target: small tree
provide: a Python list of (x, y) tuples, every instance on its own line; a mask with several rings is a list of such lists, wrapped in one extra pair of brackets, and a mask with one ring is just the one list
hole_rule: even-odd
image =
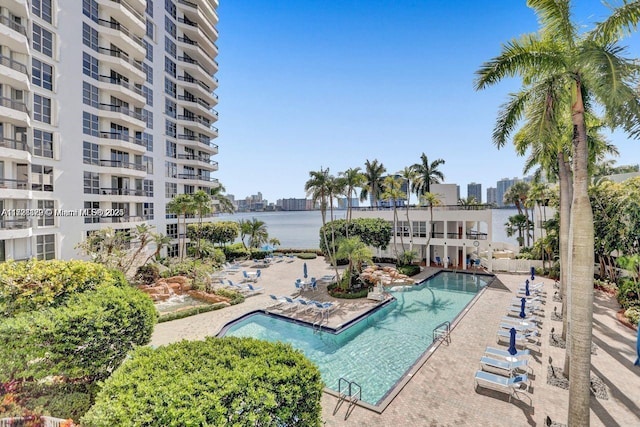
[(339, 259), (348, 259), (348, 267), (345, 276), (341, 282), (343, 284), (343, 288), (348, 288), (353, 284), (353, 280), (358, 277), (363, 263), (372, 261), (372, 251), (361, 241), (359, 237), (351, 237), (349, 238), (341, 239), (336, 256)]

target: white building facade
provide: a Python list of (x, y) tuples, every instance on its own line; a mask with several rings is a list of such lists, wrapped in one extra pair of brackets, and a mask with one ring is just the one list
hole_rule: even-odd
[[(185, 0), (3, 0), (0, 4), (0, 165), (0, 207), (4, 214), (0, 223), (0, 259), (67, 259), (80, 257), (75, 247), (89, 232), (106, 227), (128, 230), (143, 222), (153, 225), (160, 232), (178, 238), (178, 218), (165, 212), (166, 204), (176, 195), (214, 188), (219, 184), (213, 175), (219, 167), (213, 159), (219, 150), (214, 141), (218, 134), (215, 90), (217, 86), (217, 0), (201, 0), (196, 3)], [(175, 242), (170, 246), (169, 255), (178, 250)]]

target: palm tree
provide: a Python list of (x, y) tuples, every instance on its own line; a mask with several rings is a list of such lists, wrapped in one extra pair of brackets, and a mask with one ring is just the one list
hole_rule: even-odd
[(201, 253), (200, 248), (202, 237), (202, 220), (204, 215), (211, 213), (213, 209), (211, 196), (206, 192), (202, 190), (199, 190), (191, 195), (192, 199), (192, 205), (194, 212), (198, 214), (198, 222), (197, 243), (197, 247), (196, 251), (199, 255)]
[(376, 160), (370, 161), (366, 159), (365, 166), (364, 177), (365, 181), (360, 194), (360, 200), (365, 201), (369, 196), (373, 203), (372, 203), (377, 209), (378, 205), (378, 201), (382, 192), (383, 179), (383, 175), (386, 171), (386, 168)]
[[(382, 199), (387, 201), (393, 205), (393, 237), (396, 260), (399, 260), (398, 251), (396, 241), (396, 237), (398, 233), (397, 201), (402, 199), (405, 194), (402, 190), (402, 180), (393, 176), (388, 176), (383, 180), (384, 190), (381, 196)], [(404, 252), (404, 243), (403, 239), (404, 231), (403, 229), (400, 234), (401, 238), (401, 244)]]
[(245, 219), (241, 219), (239, 220), (238, 221), (239, 229), (241, 241), (245, 249), (248, 249), (247, 245), (245, 242), (245, 237), (251, 234), (251, 226), (249, 222), (250, 221)]
[[(193, 203), (191, 195), (187, 194), (181, 194), (176, 196), (170, 201), (167, 203), (166, 208), (167, 212), (183, 217), (183, 225), (182, 232), (179, 231), (179, 256), (182, 260), (185, 256), (186, 248), (186, 216), (193, 212)], [(179, 217), (178, 222), (179, 224)]]
[(211, 189), (210, 192), (211, 197), (214, 201), (214, 209), (216, 212), (231, 213), (231, 214), (235, 212), (235, 208), (233, 204), (229, 198), (224, 194), (223, 194), (226, 190), (224, 186), (220, 185)]
[[(524, 215), (527, 219), (529, 218), (527, 206), (527, 198), (530, 186), (529, 184), (523, 181), (518, 181), (510, 187), (509, 187), (504, 196), (504, 203), (507, 204), (514, 203), (520, 215)], [(529, 235), (527, 231), (526, 235), (527, 241), (527, 246), (530, 246)]]
[[(326, 213), (328, 201), (332, 197), (334, 188), (333, 185), (334, 178), (329, 173), (329, 169), (323, 169), (321, 166), (320, 171), (309, 171), (310, 178), (305, 184), (306, 195), (311, 197), (313, 203), (319, 203), (321, 212), (323, 236), (325, 248), (329, 248), (327, 235), (326, 234)], [(339, 273), (337, 266), (335, 252), (335, 245), (331, 246), (332, 253), (326, 255), (329, 256), (336, 273), (336, 277), (339, 281)]]
[(474, 196), (469, 196), (466, 198), (462, 198), (458, 200), (458, 205), (461, 206), (473, 206), (480, 205)]
[(420, 203), (423, 203), (429, 206), (430, 214), (430, 230), (427, 234), (427, 241), (425, 247), (429, 247), (431, 238), (434, 232), (433, 227), (433, 207), (441, 206), (442, 202), (438, 195), (430, 192), (427, 192), (420, 196)]
[[(601, 108), (609, 126), (622, 128), (636, 138), (640, 136), (640, 102), (637, 87), (633, 84), (637, 66), (623, 55), (625, 50), (619, 46), (618, 41), (635, 29), (640, 19), (640, 0), (629, 1), (612, 11), (612, 15), (582, 36), (571, 18), (571, 1), (529, 0), (528, 4), (537, 13), (541, 27), (539, 33), (527, 35), (503, 45), (501, 54), (483, 65), (478, 72), (476, 89), (483, 89), (508, 77), (519, 76), (523, 78), (525, 87), (529, 88), (544, 79), (555, 78), (564, 91), (566, 102), (558, 105), (570, 109), (573, 128), (573, 194), (570, 222), (570, 263), (570, 333), (569, 346), (570, 358), (569, 425), (589, 425), (590, 373), (590, 361), (592, 338), (594, 247), (593, 215), (587, 191), (589, 182), (588, 165), (587, 125), (584, 108), (596, 103)], [(507, 121), (515, 125), (529, 99), (522, 99), (514, 113)]]
[(510, 237), (517, 233), (518, 233), (517, 241), (520, 247), (524, 246), (525, 234), (529, 235), (529, 222), (527, 216), (523, 214), (515, 214), (517, 215), (510, 216), (507, 221), (504, 225), (508, 236)]
[(406, 196), (407, 200), (406, 205), (406, 219), (408, 224), (410, 241), (409, 242), (409, 251), (413, 252), (413, 231), (412, 222), (410, 221), (409, 214), (410, 201), (411, 189), (418, 176), (417, 172), (413, 166), (408, 166), (399, 172), (399, 174), (406, 182)]
[(432, 184), (438, 184), (444, 181), (445, 178), (443, 173), (437, 168), (446, 162), (442, 159), (437, 159), (433, 162), (429, 162), (428, 158), (424, 152), (420, 155), (421, 162), (413, 165), (413, 166), (419, 178), (414, 181), (414, 190), (418, 196), (422, 195), (431, 191), (430, 186)]
[(250, 220), (246, 222), (246, 227), (248, 231), (249, 241), (249, 248), (257, 248), (268, 241), (268, 234), (267, 227), (265, 222), (254, 217)]
[(358, 167), (354, 168), (350, 168), (343, 172), (338, 173), (342, 178), (345, 189), (345, 194), (347, 198), (347, 215), (346, 219), (347, 223), (347, 233), (348, 231), (348, 224), (350, 223), (352, 212), (352, 195), (356, 192), (356, 188), (360, 187), (364, 184), (365, 180), (364, 175), (360, 171), (362, 170)]
[[(362, 242), (358, 236), (354, 237), (348, 238), (341, 240), (336, 256), (342, 259), (347, 259), (348, 261), (346, 280), (347, 287), (351, 286), (351, 279), (355, 271), (359, 272), (361, 266), (363, 262), (371, 262), (372, 256), (371, 250)], [(338, 283), (342, 283), (339, 280)]]

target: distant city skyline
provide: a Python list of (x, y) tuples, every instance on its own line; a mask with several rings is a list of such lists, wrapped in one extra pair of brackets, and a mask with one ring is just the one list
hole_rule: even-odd
[[(305, 197), (304, 186), (310, 172), (328, 167), (333, 175), (352, 167), (364, 167), (365, 160), (379, 159), (391, 174), (417, 162), (424, 151), (430, 161), (441, 158), (447, 162), (441, 167), (447, 182), (461, 185), (462, 198), (466, 196), (466, 184), (474, 180), (485, 189), (495, 186), (499, 179), (523, 175), (524, 158), (517, 157), (510, 142), (498, 151), (490, 139), (500, 106), (520, 87), (519, 80), (508, 80), (483, 92), (474, 92), (473, 81), (481, 64), (499, 54), (501, 44), (538, 29), (537, 18), (524, 1), (494, 1), (418, 2), (411, 0), (347, 0), (342, 2), (296, 1), (261, 2), (237, 0), (221, 2), (219, 9), (219, 106), (218, 170), (215, 175), (230, 193), (243, 196), (260, 190), (267, 200)], [(576, 22), (586, 29), (609, 14), (609, 9), (598, 0), (573, 1)], [(640, 160), (640, 141), (628, 141), (620, 132), (608, 138), (620, 150), (619, 165)], [(637, 33), (622, 42), (630, 47), (627, 56), (640, 57), (640, 37)]]

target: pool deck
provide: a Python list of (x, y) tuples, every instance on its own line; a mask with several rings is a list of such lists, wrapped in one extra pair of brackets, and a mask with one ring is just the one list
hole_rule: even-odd
[[(323, 419), (326, 426), (506, 426), (543, 425), (546, 416), (559, 423), (567, 423), (568, 391), (546, 384), (549, 355), (553, 360), (553, 367), (562, 367), (565, 350), (549, 345), (551, 327), (560, 332), (562, 323), (550, 320), (555, 306), (560, 311), (560, 304), (553, 301), (554, 288), (551, 280), (537, 278), (535, 282), (544, 282), (545, 300), (540, 346), (530, 346), (533, 356), (530, 361), (533, 371), (528, 392), (532, 402), (513, 400), (509, 404), (507, 395), (484, 389), (474, 390), (474, 375), (485, 347), (489, 345), (496, 347), (496, 331), (516, 290), (526, 279), (526, 275), (500, 274), (459, 321), (451, 333), (451, 344), (441, 344), (380, 415), (357, 405), (349, 408), (345, 402), (334, 415), (337, 398), (325, 392), (322, 397)], [(617, 306), (615, 299), (595, 290), (593, 340), (597, 347), (596, 354), (592, 356), (592, 374), (604, 380), (609, 396), (608, 401), (591, 397), (591, 426), (623, 426), (640, 425), (640, 367), (634, 367), (636, 332), (620, 324), (615, 317)], [(302, 273), (303, 262), (307, 263), (309, 276), (320, 277), (326, 274), (335, 274), (322, 258), (313, 260), (276, 263), (264, 270), (257, 285), (265, 288), (264, 293), (249, 297), (244, 303), (223, 309), (156, 325), (151, 344), (157, 346), (185, 339), (198, 339), (217, 334), (226, 323), (254, 310), (264, 309), (272, 303), (268, 294), (298, 296), (293, 283)], [(329, 326), (334, 327), (358, 316), (376, 305), (375, 301), (335, 300), (320, 290), (315, 292), (307, 291), (302, 296), (311, 299), (336, 302), (339, 306), (331, 313)], [(428, 267), (419, 275), (425, 277), (434, 274), (439, 269)], [(228, 277), (240, 282), (241, 272)]]

